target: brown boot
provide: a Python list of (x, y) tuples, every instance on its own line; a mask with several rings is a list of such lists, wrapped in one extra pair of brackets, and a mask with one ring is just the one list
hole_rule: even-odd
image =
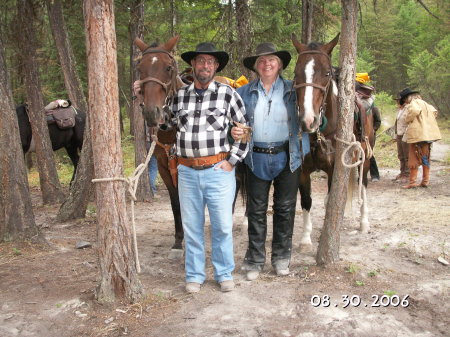
[(402, 186), (402, 188), (406, 189), (415, 188), (419, 186), (416, 182), (418, 172), (418, 168), (410, 168), (409, 183), (408, 185)]
[(429, 181), (430, 169), (431, 168), (423, 164), (423, 174), (422, 181), (420, 185), (422, 187), (428, 187)]

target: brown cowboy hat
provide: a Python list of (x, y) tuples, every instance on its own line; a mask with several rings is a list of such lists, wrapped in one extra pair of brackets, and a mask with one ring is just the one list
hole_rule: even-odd
[(195, 51), (189, 51), (181, 54), (181, 58), (191, 66), (191, 60), (200, 54), (205, 54), (214, 56), (218, 61), (219, 65), (216, 72), (220, 72), (227, 64), (229, 59), (229, 55), (224, 51), (218, 51), (213, 43), (208, 42), (204, 42), (197, 45)]
[(399, 98), (402, 99), (403, 99), (412, 94), (416, 93), (420, 93), (420, 92), (416, 90), (412, 90), (408, 87), (406, 88), (405, 88), (400, 92), (399, 93)]
[(243, 63), (245, 67), (255, 72), (254, 65), (258, 57), (268, 55), (275, 55), (280, 58), (283, 64), (283, 70), (287, 67), (291, 59), (291, 56), (289, 52), (285, 50), (281, 50), (277, 51), (276, 47), (273, 43), (265, 42), (258, 45), (256, 49), (255, 55), (247, 57), (243, 59)]

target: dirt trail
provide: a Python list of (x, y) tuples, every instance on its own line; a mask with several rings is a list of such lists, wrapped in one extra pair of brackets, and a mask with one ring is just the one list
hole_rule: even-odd
[[(299, 337), (332, 336), (448, 336), (450, 300), (450, 268), (437, 261), (440, 256), (450, 262), (450, 191), (448, 187), (450, 170), (442, 161), (447, 155), (449, 146), (436, 143), (433, 148), (431, 186), (427, 189), (402, 190), (399, 183), (391, 182), (398, 170), (381, 168), (381, 181), (369, 185), (371, 231), (367, 234), (356, 233), (359, 212), (355, 207), (352, 215), (346, 216), (341, 235), (340, 263), (324, 268), (315, 266), (315, 252), (324, 216), (325, 178), (320, 174), (315, 174), (313, 184), (313, 252), (304, 254), (297, 249), (302, 223), (301, 209), (298, 204), (294, 236), (295, 251), (292, 258), (291, 275), (278, 279), (268, 263), (261, 278), (252, 282), (246, 281), (240, 269), (247, 243), (246, 227), (241, 225), (245, 210), (239, 203), (235, 216), (235, 279), (237, 286), (234, 292), (223, 294), (213, 280), (211, 263), (207, 260), (208, 279), (200, 293), (193, 296), (184, 292), (183, 261), (167, 260), (169, 249), (173, 241), (173, 228), (167, 191), (161, 191), (161, 198), (150, 204), (139, 204), (136, 209), (140, 259), (142, 266), (141, 281), (148, 297), (140, 304), (132, 306), (101, 307), (93, 301), (93, 291), (97, 281), (95, 221), (92, 217), (63, 224), (54, 221), (57, 208), (39, 206), (39, 194), (33, 191), (37, 221), (51, 244), (51, 250), (26, 245), (19, 247), (9, 244), (0, 245), (0, 336), (194, 336), (295, 336)], [(76, 250), (75, 243), (80, 240), (93, 242), (94, 249)], [(267, 249), (269, 257), (271, 233), (269, 229)], [(348, 296), (352, 303), (346, 307), (344, 296)]]

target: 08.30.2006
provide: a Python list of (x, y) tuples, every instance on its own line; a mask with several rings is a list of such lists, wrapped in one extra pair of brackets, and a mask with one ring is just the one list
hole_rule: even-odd
[(377, 294), (371, 296), (371, 303), (365, 303), (361, 299), (359, 295), (342, 295), (341, 301), (333, 302), (329, 295), (313, 295), (310, 300), (312, 307), (330, 307), (330, 306), (346, 308), (350, 306), (353, 307), (357, 307), (361, 306), (366, 307), (400, 307), (407, 308), (409, 305), (409, 295), (400, 296), (396, 295), (388, 296), (390, 295), (375, 295)]

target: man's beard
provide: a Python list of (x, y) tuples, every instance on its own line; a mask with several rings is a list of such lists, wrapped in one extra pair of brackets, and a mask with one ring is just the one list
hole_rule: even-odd
[(209, 76), (199, 75), (199, 73), (198, 72), (194, 70), (194, 75), (195, 79), (197, 79), (203, 85), (208, 83), (212, 81), (215, 75), (215, 72), (211, 72), (211, 75)]

